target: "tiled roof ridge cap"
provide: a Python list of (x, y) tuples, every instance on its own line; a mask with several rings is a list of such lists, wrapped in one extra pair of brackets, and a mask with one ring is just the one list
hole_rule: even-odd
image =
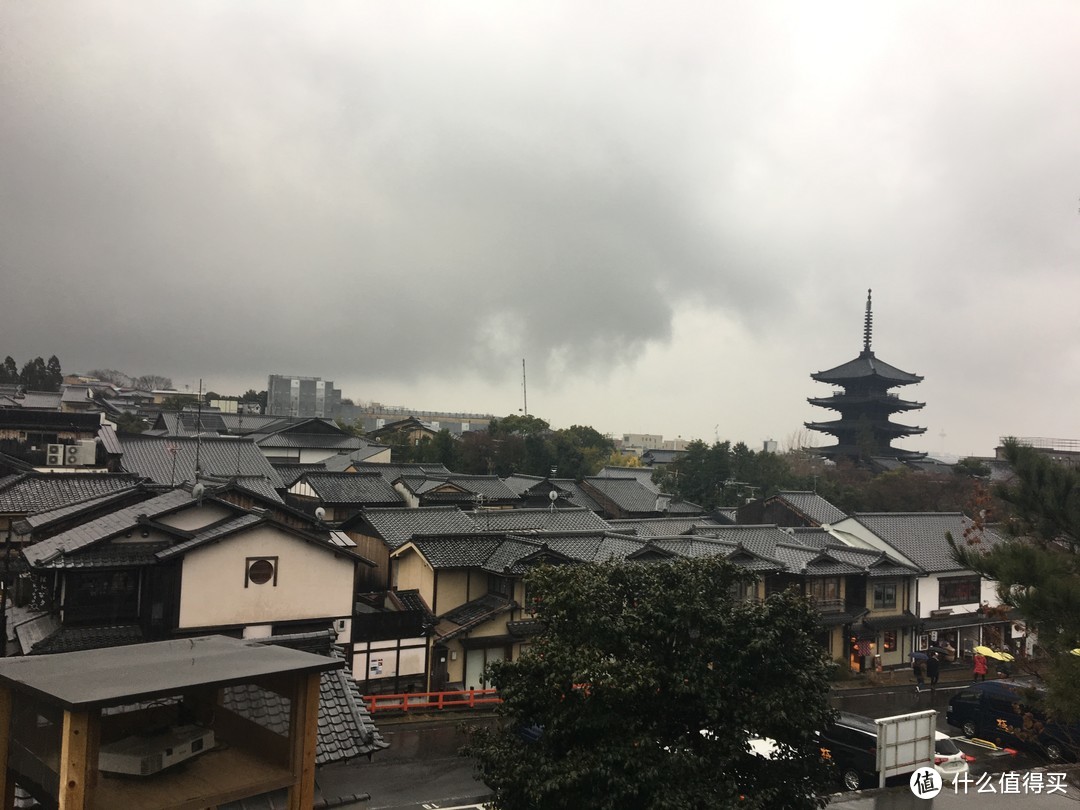
[(958, 516), (968, 517), (964, 512), (957, 510), (951, 511), (916, 511), (894, 512), (856, 512), (849, 515), (852, 517), (869, 517), (912, 516)]

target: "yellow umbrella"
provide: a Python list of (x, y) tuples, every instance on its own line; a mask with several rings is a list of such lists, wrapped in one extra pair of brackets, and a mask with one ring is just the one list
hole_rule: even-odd
[(1080, 657), (1080, 648), (1075, 648), (1069, 651), (1072, 655)]
[(1014, 661), (1014, 657), (1010, 654), (1006, 652), (998, 652), (989, 647), (980, 645), (974, 648), (974, 652), (999, 661), (1008, 662)]

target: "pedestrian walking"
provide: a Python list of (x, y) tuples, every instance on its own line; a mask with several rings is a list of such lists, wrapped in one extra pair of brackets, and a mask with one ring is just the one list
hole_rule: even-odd
[(974, 656), (973, 673), (973, 681), (985, 681), (987, 672), (987, 658), (981, 653), (976, 652)]
[(916, 680), (916, 692), (920, 692), (925, 684), (924, 680), (925, 674), (925, 664), (923, 658), (917, 657), (913, 659), (912, 667)]
[(932, 653), (926, 664), (926, 672), (929, 682), (931, 690), (935, 690), (939, 679), (940, 669), (940, 663), (936, 653)]

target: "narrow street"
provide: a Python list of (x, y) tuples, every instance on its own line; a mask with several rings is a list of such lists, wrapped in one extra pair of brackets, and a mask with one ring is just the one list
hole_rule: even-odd
[[(343, 768), (336, 775), (332, 767), (322, 769), (320, 781), (325, 788), (336, 777), (356, 785), (371, 796), (371, 800), (342, 806), (357, 810), (412, 810), (416, 808), (445, 808), (467, 806), (479, 802), (488, 792), (486, 787), (474, 777), (472, 762), (457, 754), (465, 739), (460, 727), (463, 722), (482, 724), (492, 720), (453, 716), (444, 720), (384, 724), (380, 721), (380, 730), (391, 747), (374, 755), (371, 762)], [(340, 790), (337, 796), (356, 791)]]
[[(475, 778), (471, 763), (456, 753), (465, 740), (459, 726), (464, 722), (491, 723), (491, 718), (473, 720), (457, 716), (434, 720), (380, 723), (380, 729), (392, 747), (377, 754), (372, 761), (321, 769), (320, 782), (327, 796), (363, 792), (370, 794), (371, 800), (341, 806), (355, 810), (447, 810), (478, 805), (487, 793), (485, 786)], [(1003, 773), (1024, 773), (1047, 765), (1021, 752), (1014, 755), (973, 745), (961, 738), (959, 731), (946, 725), (944, 718), (948, 700), (966, 684), (954, 683), (917, 694), (909, 685), (873, 690), (836, 690), (831, 699), (836, 708), (872, 717), (881, 717), (931, 709), (939, 711), (938, 729), (954, 738), (963, 751), (976, 759), (971, 764), (971, 779), (985, 773), (995, 774), (994, 785)], [(1020, 806), (1051, 809), (1059, 807), (1077, 808), (1080, 792), (1071, 786), (1068, 794), (1019, 795), (980, 793), (973, 783), (965, 793), (946, 789), (933, 800), (916, 798), (905, 785), (855, 794), (837, 795), (829, 805), (844, 810), (902, 810), (918, 808), (974, 806), (977, 801), (984, 810)], [(1066, 768), (1051, 767), (1055, 772)]]

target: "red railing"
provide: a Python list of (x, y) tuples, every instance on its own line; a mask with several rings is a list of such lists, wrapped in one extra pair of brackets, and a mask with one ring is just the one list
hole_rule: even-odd
[(372, 714), (382, 711), (398, 711), (402, 712), (453, 709), (470, 709), (482, 706), (498, 704), (502, 702), (496, 689), (464, 690), (437, 692), (419, 692), (399, 694), (384, 694), (368, 695), (363, 698)]

